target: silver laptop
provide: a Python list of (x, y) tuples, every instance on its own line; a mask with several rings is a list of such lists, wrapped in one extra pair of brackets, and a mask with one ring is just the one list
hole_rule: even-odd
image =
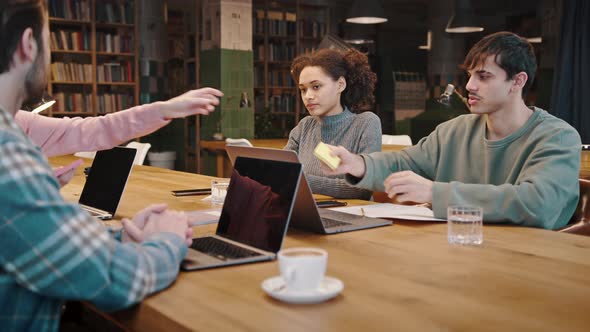
[(95, 156), (79, 200), (79, 204), (93, 216), (102, 220), (109, 220), (114, 216), (119, 204), (132, 168), (137, 149), (132, 148), (118, 147), (108, 150), (98, 151)]
[(297, 190), (302, 172), (301, 164), (286, 162), (242, 157), (238, 157), (235, 163), (215, 235), (194, 239), (182, 264), (183, 270), (195, 270), (262, 261), (273, 260), (280, 249), (291, 217)]
[[(303, 173), (297, 194), (292, 220), (290, 224), (292, 227), (322, 234), (329, 234), (377, 227), (391, 225), (392, 221), (383, 219), (360, 216), (327, 209), (318, 209), (312, 194), (310, 187)], [(278, 149), (253, 147), (235, 146), (226, 145), (226, 150), (232, 164), (238, 156), (245, 156), (255, 158), (293, 162), (299, 163), (297, 155), (294, 151)]]

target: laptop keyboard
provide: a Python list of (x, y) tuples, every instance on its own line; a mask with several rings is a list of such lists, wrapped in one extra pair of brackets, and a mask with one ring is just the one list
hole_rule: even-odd
[(232, 244), (218, 239), (213, 237), (195, 238), (191, 244), (191, 248), (206, 254), (223, 260), (243, 258), (256, 256), (260, 256), (261, 254)]
[(351, 223), (339, 221), (339, 220), (332, 219), (330, 218), (322, 217), (322, 221), (324, 225), (325, 228), (328, 228), (342, 226), (346, 226), (351, 225)]

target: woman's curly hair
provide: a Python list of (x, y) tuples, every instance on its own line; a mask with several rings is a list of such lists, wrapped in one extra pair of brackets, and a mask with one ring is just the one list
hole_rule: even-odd
[(375, 73), (371, 71), (367, 56), (356, 50), (352, 49), (345, 52), (329, 49), (322, 49), (311, 54), (301, 55), (294, 59), (291, 65), (291, 73), (294, 80), (298, 85), (301, 71), (306, 67), (311, 66), (321, 67), (326, 74), (336, 81), (340, 77), (344, 77), (347, 83), (347, 88), (341, 93), (341, 104), (353, 109), (357, 109), (367, 106), (372, 106), (374, 102), (374, 90), (377, 78)]

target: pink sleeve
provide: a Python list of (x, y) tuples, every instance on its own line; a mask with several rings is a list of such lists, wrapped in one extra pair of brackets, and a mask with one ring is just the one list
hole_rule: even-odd
[(108, 149), (134, 138), (148, 134), (162, 127), (170, 122), (162, 117), (157, 108), (157, 103), (138, 106), (122, 111), (103, 116), (95, 117), (53, 118), (18, 110), (15, 117), (17, 123), (32, 141), (42, 148), (43, 153), (48, 157), (74, 153), (80, 151), (94, 151)]

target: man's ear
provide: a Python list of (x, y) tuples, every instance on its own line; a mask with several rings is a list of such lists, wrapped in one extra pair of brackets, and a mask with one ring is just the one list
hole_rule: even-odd
[(514, 86), (514, 87), (518, 88), (522, 90), (528, 80), (528, 75), (524, 72), (519, 72), (513, 76)]
[(341, 76), (337, 81), (338, 87), (338, 92), (342, 92), (346, 89), (347, 85), (345, 78)]
[(32, 63), (35, 59), (37, 55), (39, 50), (39, 46), (33, 32), (32, 28), (28, 28), (23, 31), (19, 44), (16, 51), (17, 51), (15, 56), (19, 57), (18, 61), (21, 63), (31, 62)]

